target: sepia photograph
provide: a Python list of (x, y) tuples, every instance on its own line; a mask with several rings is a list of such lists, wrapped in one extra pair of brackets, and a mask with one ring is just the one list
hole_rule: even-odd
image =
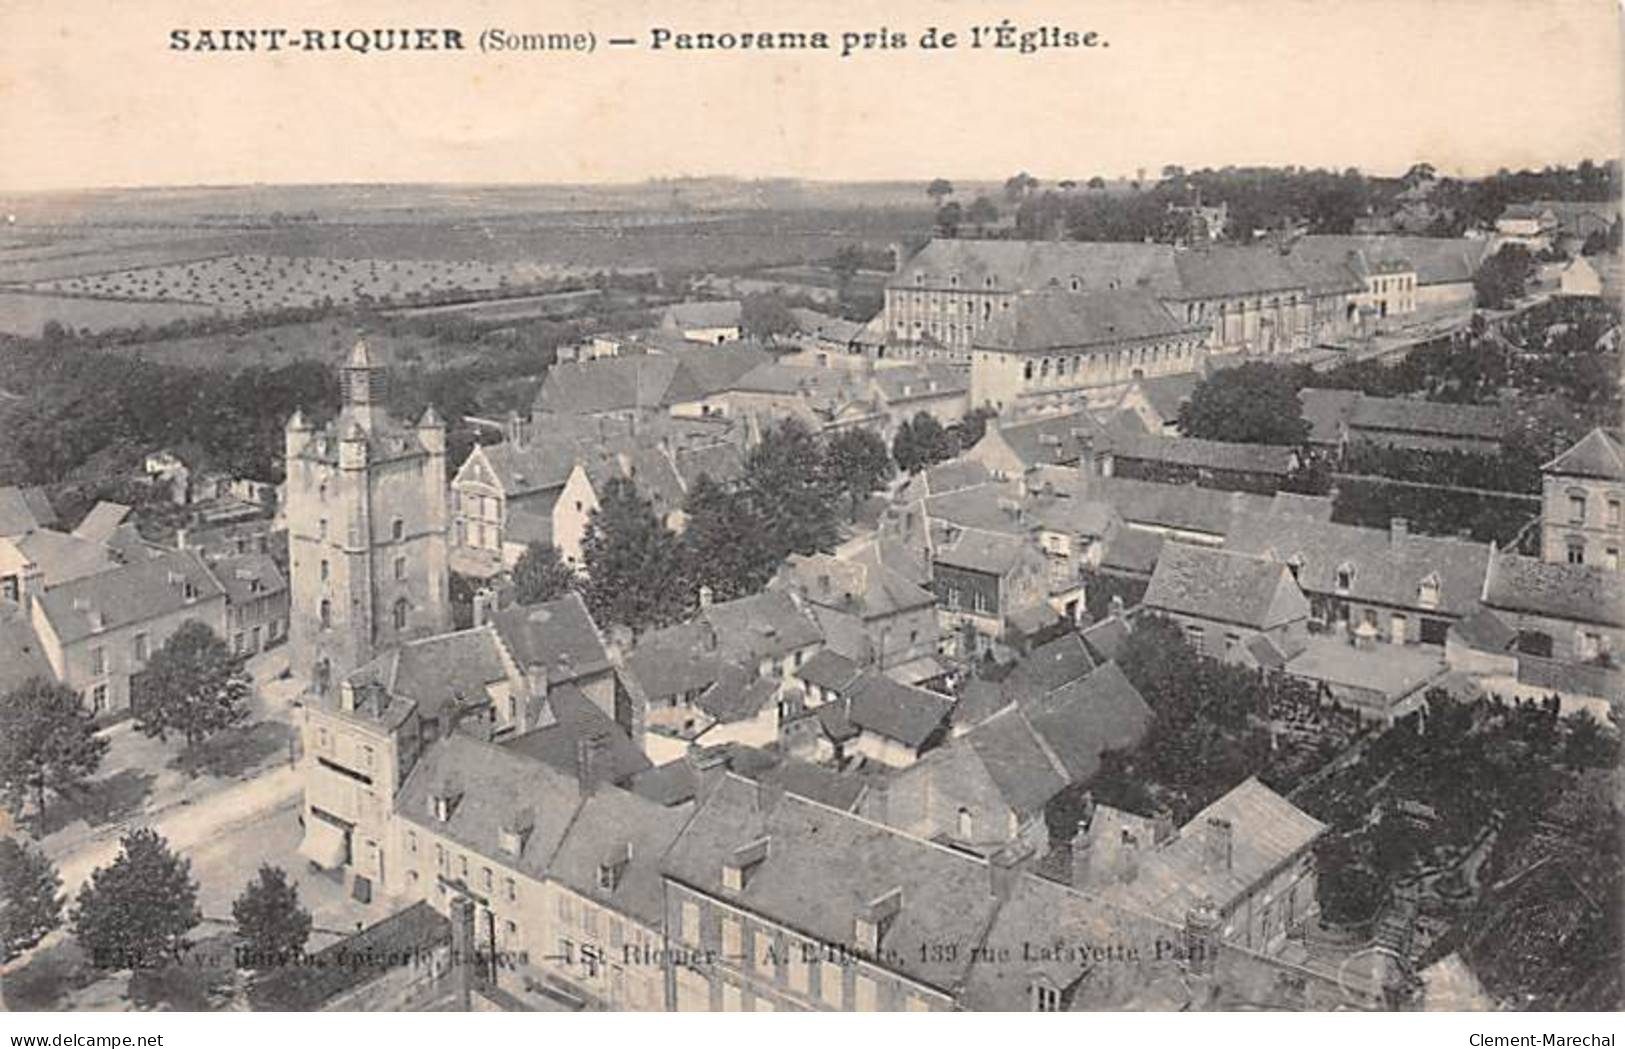
[[(0, 0), (0, 1026), (13, 1046), (148, 1045), (205, 1028), (89, 1025), (93, 1014), (408, 1012), (1296, 1013), (1481, 1014), (1440, 1044), (1612, 1046), (1624, 1001), (1625, 433), (1621, 417), (1623, 18), (1615, 0), (905, 0), (884, 9), (845, 0), (263, 3)], [(220, 1016), (208, 1036), (285, 1046), (296, 1028)], [(403, 1019), (315, 1039), (428, 1039)]]

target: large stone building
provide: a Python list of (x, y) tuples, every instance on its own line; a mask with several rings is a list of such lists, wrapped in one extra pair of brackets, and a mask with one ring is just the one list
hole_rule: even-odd
[(1618, 435), (1600, 427), (1543, 467), (1543, 494), (1541, 518), (1541, 556), (1546, 562), (1592, 565), (1618, 571), (1620, 567), (1620, 554), (1625, 542), (1625, 455)]
[(445, 426), (431, 407), (413, 428), (389, 421), (383, 406), (385, 371), (371, 362), (365, 343), (359, 340), (341, 372), (342, 408), (336, 420), (319, 431), (297, 411), (286, 426), (286, 514), (289, 537), (291, 604), (289, 628), (292, 672), (321, 690), (392, 645), (449, 628)]

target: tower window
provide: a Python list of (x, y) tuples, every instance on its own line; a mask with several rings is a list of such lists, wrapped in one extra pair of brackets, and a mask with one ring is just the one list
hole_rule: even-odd
[(397, 581), (406, 579), (406, 559), (403, 557), (397, 557), (394, 561), (393, 569), (394, 573), (394, 577)]
[(332, 609), (331, 600), (324, 599), (320, 602), (319, 611), (320, 626), (324, 629), (329, 629), (332, 624)]
[(394, 541), (401, 541), (404, 537), (404, 521), (400, 518), (395, 518), (392, 523), (391, 528), (391, 536)]
[(404, 630), (407, 624), (409, 605), (405, 598), (400, 598), (394, 603), (392, 614), (394, 629), (398, 631)]

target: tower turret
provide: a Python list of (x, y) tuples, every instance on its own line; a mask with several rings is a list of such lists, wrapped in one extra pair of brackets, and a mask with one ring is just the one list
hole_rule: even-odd
[(386, 391), (386, 373), (384, 367), (374, 364), (364, 338), (358, 338), (345, 364), (340, 370), (340, 385), (342, 406), (341, 418), (356, 421), (364, 430), (373, 431), (375, 424), (375, 411), (381, 411)]

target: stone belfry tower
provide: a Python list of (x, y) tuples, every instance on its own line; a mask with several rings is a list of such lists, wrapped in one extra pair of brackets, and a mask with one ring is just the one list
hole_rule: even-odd
[(298, 411), (286, 422), (286, 506), (290, 567), (290, 660), (293, 673), (321, 692), (333, 687), (345, 674), (405, 640), (451, 629), (447, 556), (448, 525), (445, 426), (431, 406), (413, 428), (397, 425), (384, 412), (387, 372), (372, 362), (364, 341), (359, 339), (340, 372), (341, 409), (335, 421), (318, 430)]

